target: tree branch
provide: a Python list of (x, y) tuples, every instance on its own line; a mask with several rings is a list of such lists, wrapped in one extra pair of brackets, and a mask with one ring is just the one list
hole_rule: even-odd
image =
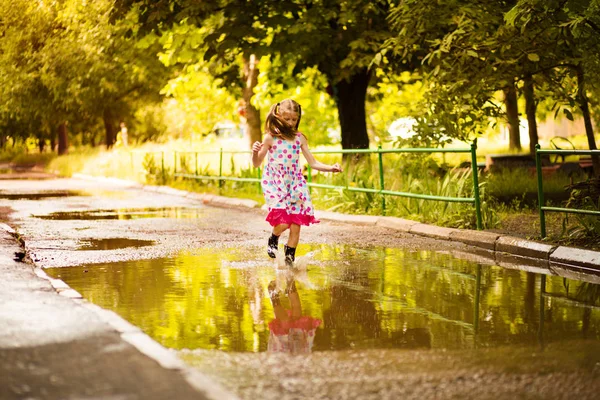
[(600, 34), (600, 27), (592, 21), (588, 19), (585, 19), (585, 22), (595, 31)]

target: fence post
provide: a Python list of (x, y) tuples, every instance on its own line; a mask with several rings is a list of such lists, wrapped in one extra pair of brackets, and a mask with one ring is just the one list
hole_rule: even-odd
[(261, 183), (262, 177), (261, 170), (260, 166), (258, 167), (257, 168), (257, 173), (258, 183), (257, 188), (258, 186), (258, 192), (261, 193), (262, 191)]
[(543, 208), (545, 206), (545, 202), (543, 188), (543, 184), (541, 164), (541, 158), (539, 152), (541, 146), (537, 143), (535, 147), (536, 149), (535, 153), (536, 167), (537, 178), (538, 188), (538, 207), (540, 219), (541, 238), (543, 239), (546, 237), (545, 214)]
[(471, 145), (471, 158), (473, 178), (474, 192), (475, 205), (476, 211), (476, 217), (477, 229), (482, 230), (483, 228), (481, 210), (481, 205), (479, 189), (478, 176), (478, 170), (476, 152), (477, 148), (476, 139)]
[(479, 330), (479, 312), (480, 306), (479, 308), (480, 297), (481, 275), (481, 265), (477, 265), (476, 276), (476, 283), (474, 301), (475, 302), (474, 307), (474, 316), (473, 314), (474, 322), (474, 331), (476, 335)]
[(222, 177), (223, 156), (223, 150), (224, 149), (220, 148), (219, 157), (219, 188), (223, 187), (222, 186), (223, 180), (221, 179)]
[[(383, 156), (381, 151), (382, 147), (381, 145), (378, 145), (378, 156), (379, 168), (380, 188), (382, 192), (384, 190), (384, 173), (382, 156)], [(385, 215), (386, 211), (386, 206), (385, 195), (382, 193), (381, 194), (382, 210), (382, 214)]]
[(195, 174), (197, 177), (198, 173), (198, 152), (195, 152)]
[(544, 326), (545, 312), (544, 295), (546, 291), (546, 275), (541, 274), (540, 279), (540, 288), (539, 311), (539, 315), (538, 336), (538, 340), (542, 348), (545, 346), (543, 341), (544, 337), (543, 334)]
[[(307, 167), (307, 180), (309, 184), (312, 182), (312, 169), (309, 164)], [(308, 184), (309, 193), (313, 192), (312, 191), (310, 186)]]

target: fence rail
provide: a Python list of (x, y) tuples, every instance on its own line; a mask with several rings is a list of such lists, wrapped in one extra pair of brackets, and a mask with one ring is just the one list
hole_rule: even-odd
[(545, 199), (543, 187), (543, 182), (541, 156), (545, 154), (550, 155), (579, 155), (600, 156), (600, 150), (551, 150), (541, 149), (539, 144), (537, 144), (535, 157), (538, 186), (538, 208), (540, 220), (540, 225), (541, 237), (545, 239), (546, 235), (545, 212), (559, 212), (592, 215), (600, 216), (600, 211), (598, 211), (560, 207), (551, 207), (545, 205)]
[[(365, 188), (333, 185), (313, 182), (312, 170), (309, 165), (307, 172), (307, 184), (309, 188), (329, 189), (378, 194), (381, 198), (382, 211), (385, 216), (386, 204), (386, 196), (393, 196), (426, 200), (459, 203), (472, 203), (475, 209), (477, 229), (482, 229), (481, 203), (480, 199), (476, 153), (477, 148), (475, 142), (469, 148), (451, 149), (423, 148), (393, 149), (364, 149), (320, 150), (312, 151), (313, 154), (376, 154), (378, 158), (379, 182), (378, 188)], [(473, 186), (473, 197), (454, 197), (385, 190), (385, 184), (383, 162), (383, 154), (399, 154), (401, 153), (470, 153), (471, 159)], [(173, 175), (187, 179), (210, 180), (218, 181), (220, 186), (226, 181), (246, 182), (257, 183), (260, 191), (261, 175), (261, 169), (256, 167), (256, 178), (228, 176), (223, 176), (223, 156), (229, 154), (252, 154), (252, 151), (229, 151), (221, 149), (217, 151), (175, 151), (173, 156), (174, 164)], [(219, 172), (218, 176), (198, 174), (198, 157), (202, 154), (219, 155)], [(195, 173), (177, 172), (177, 161), (185, 154), (193, 154), (195, 159)], [(164, 179), (165, 175), (165, 152), (153, 152), (161, 154), (161, 171)]]

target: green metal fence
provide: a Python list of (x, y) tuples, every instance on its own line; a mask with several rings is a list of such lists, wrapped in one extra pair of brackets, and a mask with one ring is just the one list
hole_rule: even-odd
[[(435, 201), (462, 203), (472, 203), (475, 208), (477, 229), (482, 230), (481, 200), (480, 200), (476, 152), (477, 148), (475, 142), (468, 148), (448, 149), (426, 148), (391, 149), (351, 149), (327, 151), (313, 151), (312, 154), (374, 154), (378, 155), (379, 179), (379, 188), (363, 188), (348, 186), (338, 186), (313, 182), (312, 170), (308, 166), (307, 175), (307, 183), (309, 188), (317, 188), (369, 193), (381, 195), (382, 208), (384, 215), (386, 209), (385, 196), (395, 196)], [(470, 153), (471, 161), (473, 185), (473, 197), (456, 197), (442, 196), (385, 190), (385, 184), (383, 162), (383, 154), (399, 154), (401, 153)], [(247, 182), (256, 183), (260, 191), (261, 169), (256, 167), (256, 178), (228, 176), (223, 176), (223, 155), (245, 154), (252, 155), (251, 151), (226, 151), (221, 149), (217, 151), (186, 151), (174, 152), (174, 176), (190, 179), (209, 180), (217, 180), (220, 187), (224, 181)], [(219, 155), (219, 172), (218, 176), (198, 174), (198, 156), (203, 154)], [(177, 159), (185, 154), (192, 154), (195, 161), (195, 173), (177, 172)], [(164, 175), (165, 155), (163, 151), (161, 161), (163, 177)]]
[(587, 210), (570, 208), (554, 207), (550, 207), (545, 205), (541, 159), (541, 156), (546, 154), (551, 156), (551, 154), (564, 156), (569, 155), (577, 155), (600, 156), (600, 150), (541, 150), (539, 143), (536, 147), (536, 153), (535, 157), (536, 161), (536, 169), (538, 184), (538, 207), (540, 219), (540, 223), (541, 237), (545, 239), (546, 235), (545, 212), (560, 212), (582, 214), (593, 215), (600, 216), (600, 211)]

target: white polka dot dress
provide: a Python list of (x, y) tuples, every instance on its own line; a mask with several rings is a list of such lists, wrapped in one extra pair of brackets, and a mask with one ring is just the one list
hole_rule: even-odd
[(274, 138), (274, 143), (268, 151), (268, 161), (262, 175), (262, 189), (269, 212), (266, 219), (272, 226), (283, 224), (289, 224), (308, 225), (319, 222), (314, 217), (314, 210), (306, 182), (299, 164), (300, 149), (301, 145), (300, 138), (301, 133), (297, 133), (294, 140), (285, 140), (281, 138)]

